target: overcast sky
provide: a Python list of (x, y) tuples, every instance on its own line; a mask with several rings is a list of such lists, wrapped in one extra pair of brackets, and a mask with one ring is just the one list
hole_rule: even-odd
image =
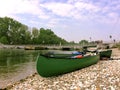
[(5, 16), (13, 18), (18, 21), (30, 27), (35, 27), (39, 29), (40, 27), (52, 29), (50, 30), (54, 31), (54, 33), (63, 38), (69, 41), (73, 41), (78, 42), (83, 39), (90, 40), (90, 36), (92, 39), (93, 40), (101, 40), (108, 41), (110, 40), (109, 35), (112, 35), (112, 38), (118, 40), (120, 40), (120, 0), (0, 0), (0, 17), (5, 17)]

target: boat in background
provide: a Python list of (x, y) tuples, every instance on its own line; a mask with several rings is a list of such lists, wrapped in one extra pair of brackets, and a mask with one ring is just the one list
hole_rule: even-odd
[(44, 77), (58, 76), (59, 75), (67, 73), (80, 69), (84, 68), (97, 63), (100, 59), (99, 56), (99, 54), (95, 55), (84, 56), (80, 58), (75, 57), (73, 58), (74, 57), (69, 55), (69, 56), (64, 55), (66, 56), (60, 56), (62, 55), (55, 56), (51, 54), (52, 55), (39, 54), (41, 55), (38, 55), (36, 67), (38, 74)]
[(87, 52), (96, 53), (94, 52), (99, 53), (100, 57), (100, 60), (109, 59), (110, 59), (112, 54), (112, 50), (110, 49), (98, 49), (97, 47), (87, 48), (89, 47), (84, 47), (83, 50), (83, 52)]
[(99, 51), (100, 56), (100, 60), (102, 60), (111, 58), (112, 50), (101, 50), (103, 51)]

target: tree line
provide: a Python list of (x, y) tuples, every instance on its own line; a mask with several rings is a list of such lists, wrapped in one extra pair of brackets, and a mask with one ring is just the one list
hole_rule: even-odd
[(69, 43), (65, 40), (61, 38), (56, 35), (55, 34), (51, 29), (46, 29), (42, 28), (38, 29), (34, 27), (30, 30), (29, 31), (29, 27), (11, 18), (7, 17), (1, 18), (0, 16), (0, 43), (7, 44), (15, 45), (16, 44), (20, 45), (25, 44), (49, 44), (47, 45), (53, 44), (51, 45), (56, 44), (54, 45), (59, 44), (66, 44)]

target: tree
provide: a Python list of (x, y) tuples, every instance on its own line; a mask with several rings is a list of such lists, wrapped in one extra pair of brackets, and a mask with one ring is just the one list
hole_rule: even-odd
[(5, 44), (43, 44), (41, 43), (48, 44), (64, 44), (68, 43), (67, 41), (59, 37), (55, 34), (54, 33), (51, 29), (46, 29), (42, 28), (41, 27), (39, 31), (38, 29), (34, 27), (33, 29), (32, 27), (32, 32), (28, 30), (28, 26), (25, 25), (13, 19), (8, 17), (3, 17), (5, 18), (0, 18), (0, 41)]
[[(30, 32), (29, 30), (28, 32), (28, 27), (26, 25), (22, 24), (19, 22), (13, 19), (8, 17), (3, 17), (5, 18), (0, 18), (0, 38), (2, 38), (2, 43), (3, 41), (3, 40), (7, 42), (7, 44), (24, 44), (28, 41), (27, 40), (30, 40), (31, 37), (30, 37), (27, 39), (25, 38), (27, 38), (26, 35), (29, 31)], [(4, 35), (4, 39), (3, 37)]]
[(112, 37), (110, 34), (109, 38), (111, 39)]
[(84, 45), (88, 44), (88, 41), (86, 40), (82, 40), (78, 43)]
[[(19, 35), (19, 42), (20, 42), (20, 44), (26, 44), (26, 43), (29, 43), (29, 40), (31, 40), (31, 34), (30, 34), (30, 31), (28, 31), (28, 27), (24, 25), (22, 25), (19, 30), (18, 35)], [(27, 36), (27, 33), (29, 33), (28, 35), (29, 35), (29, 37)], [(28, 37), (28, 38), (27, 37)]]
[(32, 42), (33, 44), (37, 44), (38, 43), (38, 39), (39, 33), (38, 29), (34, 27), (33, 29), (32, 27), (32, 35), (31, 39), (32, 37)]
[[(9, 29), (10, 22), (9, 18), (5, 17), (6, 18), (0, 18), (0, 38), (4, 36), (5, 36), (6, 40), (9, 41), (8, 39), (10, 38), (8, 37)], [(11, 20), (12, 20), (12, 19), (11, 18)]]
[(109, 37), (111, 40), (112, 42), (112, 35), (109, 36)]
[(4, 36), (0, 38), (0, 42), (4, 44), (8, 44), (7, 38)]
[(75, 42), (73, 41), (68, 42), (71, 44), (75, 44)]
[(54, 34), (54, 32), (50, 29), (48, 29), (40, 28), (40, 32), (38, 38), (40, 44), (43, 44), (44, 41), (44, 44), (61, 44), (59, 43), (64, 44), (68, 42)]
[(25, 34), (28, 28), (27, 26), (23, 25), (22, 24), (17, 22), (17, 21), (12, 22), (14, 23), (13, 27), (11, 24), (11, 29), (9, 31), (9, 35), (11, 44), (24, 44), (25, 36)]
[(90, 36), (89, 40), (90, 38), (90, 43), (92, 39)]
[(115, 38), (114, 41), (113, 39), (114, 43), (116, 42)]
[(26, 31), (25, 34), (25, 41), (24, 39), (25, 43), (23, 44), (31, 44), (32, 43), (31, 40), (31, 35), (30, 31)]

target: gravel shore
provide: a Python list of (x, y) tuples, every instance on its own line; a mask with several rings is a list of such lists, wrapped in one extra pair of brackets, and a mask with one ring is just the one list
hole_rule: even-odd
[[(96, 64), (80, 70), (73, 72), (58, 76), (59, 77), (53, 77), (45, 78), (38, 75), (37, 73), (33, 75), (28, 77), (25, 79), (15, 83), (15, 84), (8, 87), (5, 89), (12, 90), (120, 90), (120, 60), (109, 60), (107, 61), (100, 61)], [(114, 53), (112, 55), (116, 57)]]

